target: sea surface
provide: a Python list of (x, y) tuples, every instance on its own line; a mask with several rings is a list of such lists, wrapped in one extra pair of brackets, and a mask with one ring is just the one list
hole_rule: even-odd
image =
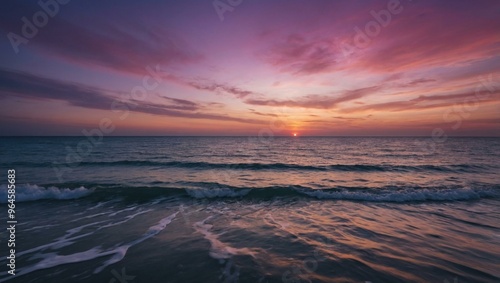
[(7, 232), (4, 227), (0, 233), (0, 282), (149, 282), (294, 282), (500, 282), (500, 138), (449, 138), (443, 142), (426, 138), (340, 137), (105, 137), (101, 140), (94, 136), (94, 143), (85, 137), (46, 137), (0, 138), (1, 201), (0, 221), (4, 226), (7, 221), (7, 170), (16, 169), (16, 276), (7, 275)]

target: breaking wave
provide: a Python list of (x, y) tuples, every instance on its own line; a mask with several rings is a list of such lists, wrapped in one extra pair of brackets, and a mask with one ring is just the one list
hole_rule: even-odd
[[(286, 186), (254, 187), (236, 187), (215, 183), (201, 183), (196, 186), (192, 184), (188, 187), (125, 187), (121, 185), (86, 185), (74, 189), (49, 186), (45, 187), (36, 185), (18, 185), (16, 189), (16, 202), (43, 200), (65, 200), (76, 199), (89, 196), (85, 199), (98, 201), (113, 200), (142, 201), (147, 202), (152, 199), (164, 197), (175, 197), (201, 199), (222, 199), (226, 198), (256, 200), (267, 200), (275, 198), (296, 198), (326, 200), (337, 200), (379, 202), (412, 202), (435, 201), (454, 201), (475, 200), (483, 198), (500, 198), (500, 185), (493, 186), (463, 187), (415, 187), (393, 186), (375, 188), (363, 187), (337, 187), (325, 189), (319, 189), (296, 185)], [(4, 184), (0, 189), (0, 203), (7, 203), (7, 188)]]
[[(75, 199), (87, 196), (94, 190), (88, 189), (82, 186), (78, 188), (73, 189), (67, 188), (60, 188), (52, 186), (50, 187), (43, 187), (36, 185), (24, 184), (22, 185), (16, 185), (15, 190), (15, 202), (21, 202), (53, 199), (62, 200)], [(8, 189), (7, 185), (0, 185), (0, 203), (7, 203), (8, 197)]]

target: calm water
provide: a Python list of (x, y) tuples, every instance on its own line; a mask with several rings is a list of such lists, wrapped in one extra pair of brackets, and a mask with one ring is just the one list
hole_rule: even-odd
[[(0, 138), (1, 173), (6, 176), (7, 169), (15, 169), (17, 185), (16, 277), (10, 276), (0, 269), (0, 282), (368, 282), (500, 282), (500, 138), (451, 138), (440, 144), (424, 138), (276, 138), (269, 140), (241, 137), (106, 137), (100, 144), (92, 145), (83, 138), (33, 138)], [(4, 229), (0, 235), (2, 256), (0, 264), (6, 267), (7, 235)], [(0, 187), (1, 202), (6, 203), (6, 185)], [(0, 221), (5, 224), (8, 216), (0, 212)]]

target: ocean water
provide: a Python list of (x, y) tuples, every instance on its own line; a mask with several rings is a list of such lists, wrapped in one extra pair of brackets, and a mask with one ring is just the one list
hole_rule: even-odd
[(4, 228), (0, 234), (0, 282), (302, 282), (500, 282), (500, 138), (451, 138), (439, 143), (426, 138), (391, 138), (277, 137), (270, 139), (239, 137), (105, 137), (99, 144), (92, 144), (84, 137), (28, 137), (24, 138), (0, 138), (0, 157), (3, 182), (0, 186), (0, 221), (5, 225), (7, 218), (7, 169), (16, 169), (16, 276), (7, 275), (7, 234)]

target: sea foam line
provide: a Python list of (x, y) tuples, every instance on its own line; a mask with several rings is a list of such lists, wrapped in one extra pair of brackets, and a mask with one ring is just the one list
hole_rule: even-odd
[[(45, 199), (56, 199), (60, 200), (75, 199), (87, 196), (93, 192), (93, 190), (83, 187), (83, 186), (75, 189), (51, 187), (46, 188), (36, 185), (26, 184), (16, 185), (16, 202), (22, 202), (38, 200)], [(0, 185), (0, 203), (7, 203), (7, 185)]]
[[(117, 247), (111, 250), (103, 251), (100, 247), (95, 247), (85, 251), (67, 255), (60, 255), (56, 253), (39, 254), (34, 257), (39, 258), (43, 258), (40, 262), (28, 267), (20, 269), (16, 274), (15, 278), (28, 274), (38, 270), (50, 268), (65, 264), (82, 262), (106, 256), (113, 256), (105, 262), (99, 267), (95, 269), (93, 273), (96, 274), (100, 272), (108, 266), (122, 260), (125, 256), (129, 248), (134, 246), (156, 235), (165, 229), (167, 225), (173, 221), (179, 212), (177, 212), (160, 220), (156, 225), (152, 226), (139, 238), (129, 243)], [(78, 237), (68, 238), (67, 237), (79, 231), (84, 227), (80, 227), (69, 230), (69, 235), (64, 236), (64, 245), (69, 241)], [(15, 277), (9, 276), (4, 278), (0, 278), (0, 282), (4, 282), (14, 278)], [(7, 275), (7, 273), (3, 271), (0, 275)], [(48, 244), (47, 246), (53, 246), (53, 244)], [(41, 247), (34, 249), (38, 251)]]
[(234, 255), (250, 255), (255, 258), (255, 253), (247, 248), (234, 248), (220, 241), (218, 237), (220, 236), (210, 231), (213, 225), (204, 223), (214, 217), (210, 216), (200, 222), (196, 222), (193, 226), (195, 230), (203, 235), (205, 239), (209, 241), (211, 246), (210, 249), (209, 254), (212, 258), (220, 260), (231, 258)]

